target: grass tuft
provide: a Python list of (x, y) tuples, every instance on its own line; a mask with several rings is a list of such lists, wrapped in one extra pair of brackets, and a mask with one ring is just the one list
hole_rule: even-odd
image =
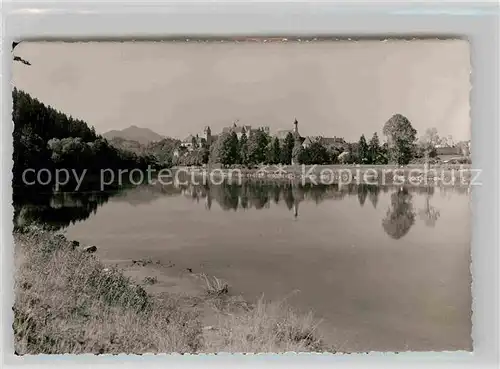
[(157, 283), (158, 281), (157, 277), (154, 277), (148, 276), (146, 277), (145, 277), (143, 281), (145, 284), (152, 285)]
[(180, 297), (163, 293), (159, 296), (150, 295), (138, 284), (126, 277), (117, 268), (107, 268), (99, 262), (95, 255), (87, 253), (62, 236), (40, 228), (14, 234), (16, 263), (14, 317), (15, 351), (18, 355), (31, 354), (71, 354), (92, 353), (97, 354), (190, 353), (213, 352), (248, 352), (321, 351), (324, 346), (317, 337), (316, 324), (310, 314), (304, 316), (296, 314), (282, 303), (269, 303), (262, 299), (252, 308), (240, 299), (228, 296), (229, 288), (228, 283), (218, 278), (203, 276), (207, 291), (206, 302), (223, 301), (220, 305), (224, 309), (213, 309), (218, 324), (207, 330), (203, 330), (201, 311), (188, 307)]
[(227, 295), (229, 292), (229, 284), (225, 281), (216, 277), (209, 277), (203, 273), (199, 276), (205, 281), (205, 288), (207, 295), (219, 297), (220, 296)]
[(219, 316), (218, 340), (211, 341), (208, 345), (208, 352), (215, 352), (219, 351), (232, 353), (289, 352), (335, 352), (333, 348), (327, 346), (320, 338), (316, 329), (319, 323), (314, 320), (312, 313), (301, 315), (297, 314), (285, 305), (284, 300), (279, 302), (266, 302), (262, 297), (252, 309), (243, 314), (224, 314)]
[(177, 352), (182, 353), (199, 351), (202, 343), (201, 324), (195, 311), (184, 311), (174, 299), (157, 299), (147, 294), (143, 288), (124, 277), (118, 269), (106, 269), (94, 256), (79, 250), (74, 250), (67, 240), (51, 236), (50, 232), (39, 231), (15, 236), (17, 269), (14, 314), (15, 349), (18, 354), (113, 353)]

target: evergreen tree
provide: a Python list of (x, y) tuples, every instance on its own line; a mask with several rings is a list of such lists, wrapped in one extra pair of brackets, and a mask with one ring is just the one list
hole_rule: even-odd
[(299, 139), (296, 139), (294, 145), (294, 147), (292, 153), (292, 164), (294, 165), (301, 164), (303, 161), (304, 150), (302, 145)]
[(281, 151), (279, 139), (276, 136), (272, 143), (271, 148), (271, 160), (270, 164), (280, 164), (281, 160)]
[(327, 164), (329, 161), (329, 155), (327, 149), (319, 140), (314, 142), (305, 150), (308, 153), (307, 158), (309, 162), (306, 164)]
[(232, 133), (224, 133), (220, 135), (220, 136), (217, 142), (217, 161), (224, 166), (228, 166), (229, 165), (234, 164), (235, 156), (234, 144), (235, 142)]
[(238, 138), (236, 132), (233, 131), (231, 134), (230, 145), (230, 150), (232, 161), (231, 165), (232, 164), (236, 164), (240, 163), (240, 159), (239, 144)]
[(295, 145), (294, 137), (293, 136), (291, 132), (288, 132), (288, 133), (285, 138), (281, 152), (281, 163), (285, 165), (289, 165), (291, 164), (292, 156), (292, 152)]
[(203, 145), (201, 149), (201, 163), (204, 164), (208, 164), (209, 160), (210, 152), (209, 148), (207, 145)]
[(252, 133), (248, 141), (248, 150), (249, 162), (252, 164), (260, 164), (266, 162), (266, 156), (268, 141), (268, 135), (260, 129)]
[(333, 146), (327, 149), (329, 159), (328, 160), (329, 163), (331, 164), (335, 164), (339, 162), (338, 156), (343, 152), (337, 148)]
[(146, 169), (148, 165), (156, 166), (159, 160), (149, 155), (137, 154), (127, 150), (115, 148), (106, 140), (96, 134), (94, 128), (88, 126), (85, 122), (66, 115), (48, 106), (33, 98), (28, 94), (15, 88), (12, 93), (13, 101), (13, 107), (12, 116), (14, 124), (13, 140), (14, 146), (13, 184), (18, 187), (24, 187), (28, 185), (22, 181), (22, 175), (25, 169), (30, 168), (36, 171), (43, 168), (50, 171), (62, 168), (80, 170), (87, 169), (87, 175), (96, 174), (102, 169), (106, 168), (113, 169)]
[(347, 146), (346, 151), (347, 155), (344, 157), (343, 162), (345, 164), (352, 164), (359, 163), (358, 150), (357, 148), (358, 144), (348, 143)]
[(378, 132), (375, 132), (372, 137), (369, 143), (368, 149), (369, 153), (369, 163), (372, 164), (381, 164), (379, 158), (381, 148), (380, 147), (379, 139), (377, 133)]
[(359, 163), (362, 164), (367, 163), (369, 160), (369, 150), (364, 134), (360, 137), (358, 144), (357, 153)]
[(241, 137), (240, 136), (239, 145), (240, 163), (244, 165), (248, 165), (248, 140), (247, 136), (245, 132), (244, 131)]
[(191, 144), (192, 142), (192, 147), (193, 149), (197, 149), (198, 147), (198, 142), (196, 137), (192, 137)]

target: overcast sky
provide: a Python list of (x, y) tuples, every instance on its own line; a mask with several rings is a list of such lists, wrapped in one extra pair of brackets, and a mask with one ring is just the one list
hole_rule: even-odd
[(13, 82), (16, 87), (63, 112), (84, 120), (102, 133), (112, 129), (122, 129), (132, 125), (149, 128), (161, 134), (181, 138), (191, 133), (198, 133), (208, 124), (215, 134), (238, 118), (241, 124), (256, 126), (267, 125), (273, 130), (292, 128), (294, 119), (299, 120), (299, 132), (304, 135), (342, 136), (351, 141), (358, 140), (362, 132), (369, 138), (376, 130), (380, 135), (384, 123), (395, 113), (406, 115), (421, 135), (428, 127), (437, 127), (439, 135), (452, 135), (456, 141), (470, 138), (469, 98), (470, 88), (470, 59), (468, 42), (457, 40), (437, 41), (348, 41), (285, 43), (154, 43), (150, 42), (98, 43), (20, 43), (14, 53), (32, 62), (30, 66), (15, 62), (13, 68)]

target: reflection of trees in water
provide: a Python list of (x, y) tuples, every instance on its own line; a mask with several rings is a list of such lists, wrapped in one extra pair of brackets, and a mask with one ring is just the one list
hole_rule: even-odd
[(383, 228), (388, 235), (395, 239), (400, 239), (408, 233), (415, 221), (415, 213), (412, 201), (412, 195), (407, 188), (401, 188), (391, 195), (391, 204), (387, 211), (386, 217), (383, 219), (382, 224)]
[(379, 195), (380, 191), (380, 186), (370, 185), (368, 186), (367, 187), (368, 193), (368, 197), (374, 208), (376, 209), (378, 202)]
[(147, 204), (166, 196), (176, 196), (181, 194), (182, 189), (171, 186), (164, 186), (157, 184), (148, 186), (124, 187), (120, 190), (106, 191), (59, 192), (55, 193), (35, 191), (29, 191), (25, 188), (15, 189), (13, 194), (14, 210), (14, 223), (16, 227), (32, 224), (40, 224), (52, 229), (61, 229), (77, 222), (85, 220), (97, 212), (97, 209), (112, 198), (112, 202), (126, 202), (131, 205)]
[(467, 186), (444, 186), (439, 188), (439, 192), (441, 197), (450, 199), (452, 195), (457, 193), (463, 195), (469, 195), (471, 192), (471, 187)]
[(364, 206), (368, 192), (365, 186), (364, 185), (360, 185), (359, 187), (358, 185), (358, 193), (357, 195), (360, 206)]
[(115, 194), (109, 201), (116, 202), (125, 202), (133, 206), (151, 203), (161, 198), (168, 196), (176, 196), (182, 194), (182, 188), (171, 186), (163, 186), (158, 183), (154, 185), (139, 186), (125, 190)]
[[(86, 219), (111, 198), (113, 202), (126, 202), (134, 206), (141, 204), (149, 204), (164, 197), (185, 195), (197, 202), (204, 201), (206, 209), (210, 210), (214, 201), (218, 203), (223, 210), (254, 209), (264, 209), (273, 205), (283, 204), (297, 216), (300, 202), (309, 201), (319, 204), (327, 200), (341, 200), (348, 196), (356, 196), (360, 205), (364, 207), (367, 197), (376, 209), (381, 191), (387, 193), (390, 188), (385, 186), (351, 184), (347, 185), (318, 185), (289, 182), (284, 183), (260, 181), (246, 181), (241, 184), (224, 182), (220, 185), (197, 185), (189, 184), (140, 186), (112, 192), (91, 192), (46, 194), (14, 193), (15, 212), (14, 219), (16, 225), (31, 223), (44, 223), (54, 228), (61, 228)], [(413, 225), (415, 216), (410, 189), (404, 187), (391, 195), (391, 205), (383, 222), (383, 227), (390, 236), (396, 238), (403, 237)], [(411, 188), (411, 193), (426, 194), (426, 204), (418, 213), (428, 226), (433, 226), (439, 217), (439, 211), (429, 204), (434, 188)]]
[(38, 193), (36, 201), (30, 201), (26, 198), (22, 203), (14, 203), (14, 225), (16, 228), (33, 224), (43, 225), (51, 229), (60, 229), (80, 221), (86, 220), (91, 214), (95, 214), (98, 207), (107, 202), (110, 194), (105, 192), (84, 192), (80, 193), (58, 193), (54, 194), (46, 193)]
[(280, 200), (281, 192), (280, 186), (278, 184), (274, 184), (272, 188), (272, 197), (274, 201), (275, 204), (279, 204)]
[(340, 200), (348, 196), (355, 196), (365, 199), (369, 196), (373, 204), (376, 204), (380, 190), (377, 186), (367, 185), (358, 186), (354, 184), (344, 186), (332, 185), (288, 183), (282, 183), (259, 181), (247, 181), (240, 184), (229, 182), (225, 182), (220, 185), (208, 185), (202, 186), (190, 185), (186, 185), (183, 189), (182, 193), (186, 196), (194, 199), (205, 198), (206, 207), (210, 210), (212, 201), (216, 201), (223, 210), (227, 210), (248, 209), (253, 208), (258, 210), (270, 207), (272, 203), (277, 204), (285, 204), (289, 210), (297, 212), (299, 203), (303, 201), (311, 201), (318, 204), (326, 200)]
[(207, 208), (211, 208), (212, 200), (215, 200), (223, 210), (250, 209), (248, 208), (262, 209), (270, 207), (272, 203), (277, 204), (284, 203), (290, 211), (299, 203), (303, 201), (312, 201), (318, 204), (328, 199), (340, 200), (348, 196), (356, 196), (366, 199), (368, 196), (375, 207), (381, 189), (374, 185), (360, 185), (352, 184), (339, 187), (338, 185), (302, 184), (289, 182), (285, 183), (258, 181), (246, 181), (241, 184), (230, 182), (224, 182), (220, 185), (192, 185), (186, 184), (178, 187), (183, 195), (191, 198), (198, 202), (200, 198), (207, 199), (205, 204), (210, 204)]
[(440, 211), (430, 204), (430, 200), (431, 198), (434, 194), (434, 188), (430, 188), (425, 197), (425, 204), (423, 209), (419, 210), (419, 215), (421, 220), (423, 220), (426, 226), (430, 227), (434, 227), (438, 218), (440, 217)]

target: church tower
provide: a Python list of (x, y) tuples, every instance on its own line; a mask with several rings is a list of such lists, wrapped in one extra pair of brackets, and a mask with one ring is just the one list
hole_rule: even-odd
[(211, 145), (211, 138), (212, 138), (211, 134), (211, 130), (209, 126), (206, 126), (204, 130), (204, 137), (206, 141), (208, 147), (209, 146)]
[(299, 134), (298, 129), (298, 123), (297, 119), (295, 119), (294, 124), (294, 135), (298, 135)]

